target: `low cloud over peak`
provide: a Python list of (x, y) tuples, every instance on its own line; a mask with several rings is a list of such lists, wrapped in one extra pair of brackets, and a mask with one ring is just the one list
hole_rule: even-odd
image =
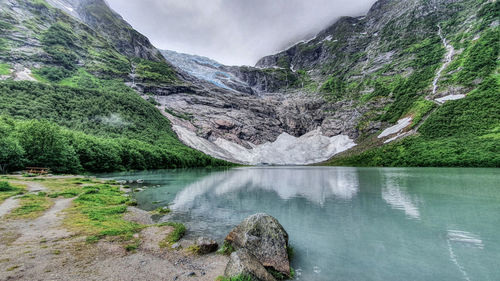
[(153, 44), (159, 48), (206, 56), (230, 65), (254, 65), (261, 57), (275, 53), (281, 50), (292, 43), (311, 36), (325, 28), (338, 18), (345, 15), (356, 16), (367, 12), (375, 0), (221, 0), (107, 0), (111, 7), (119, 13), (135, 28), (150, 38)]

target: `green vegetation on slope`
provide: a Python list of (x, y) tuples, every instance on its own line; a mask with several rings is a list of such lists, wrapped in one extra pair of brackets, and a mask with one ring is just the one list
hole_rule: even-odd
[[(379, 166), (431, 166), (500, 167), (500, 80), (499, 76), (500, 34), (500, 27), (493, 25), (499, 14), (499, 2), (476, 1), (471, 8), (478, 7), (477, 20), (468, 24), (465, 33), (463, 29), (463, 21), (470, 18), (470, 12), (463, 7), (464, 3), (451, 3), (446, 12), (451, 14), (440, 22), (445, 37), (458, 50), (449, 66), (444, 71), (439, 84), (441, 91), (451, 86), (468, 94), (463, 100), (449, 101), (440, 107), (423, 98), (429, 91), (430, 83), (443, 57), (444, 51), (438, 37), (433, 34), (426, 39), (414, 44), (405, 44), (404, 54), (411, 55), (415, 58), (409, 66), (414, 70), (409, 77), (395, 79), (386, 86), (394, 102), (387, 107), (382, 115), (371, 120), (394, 122), (403, 116), (410, 115), (414, 117), (413, 125), (418, 124), (427, 113), (436, 108), (418, 130), (418, 134), (386, 145), (377, 140), (375, 135), (366, 141), (361, 142), (359, 147), (350, 152), (341, 154), (330, 161), (328, 165)], [(378, 86), (374, 85), (375, 91), (362, 99), (368, 100), (376, 96), (386, 96), (376, 94)], [(394, 26), (386, 31), (394, 33)]]
[(0, 113), (18, 119), (14, 120), (6, 117), (0, 119), (0, 141), (7, 149), (0, 151), (0, 163), (7, 164), (10, 170), (22, 168), (26, 165), (48, 167), (54, 171), (66, 173), (84, 171), (98, 172), (136, 169), (175, 168), (199, 166), (212, 166), (227, 165), (226, 162), (214, 159), (183, 145), (171, 130), (169, 121), (153, 106), (122, 84), (116, 84), (108, 80), (100, 80), (101, 84), (95, 85), (96, 90), (87, 90), (29, 82), (0, 82)]
[(407, 138), (403, 140), (357, 154), (337, 157), (327, 164), (332, 165), (367, 166), (429, 166), (500, 167), (500, 82), (499, 75), (486, 79), (477, 89), (470, 93), (465, 99), (447, 102), (427, 119), (420, 129), (420, 135)]
[[(214, 159), (183, 145), (172, 130), (169, 122), (154, 105), (144, 100), (133, 90), (124, 84), (134, 64), (137, 82), (166, 84), (179, 83), (176, 72), (163, 60), (151, 61), (134, 57), (134, 44), (146, 43), (133, 41), (109, 42), (107, 35), (82, 23), (42, 1), (19, 2), (18, 11), (2, 5), (2, 19), (0, 27), (5, 32), (0, 45), (2, 51), (10, 45), (19, 47), (32, 48), (31, 54), (20, 52), (21, 48), (11, 50), (20, 61), (15, 63), (31, 65), (35, 62), (41, 67), (31, 69), (35, 78), (42, 83), (9, 81), (0, 81), (0, 164), (11, 171), (30, 166), (47, 167), (57, 173), (95, 172), (227, 165), (227, 162)], [(129, 33), (134, 30), (108, 9), (102, 16), (119, 32)], [(17, 40), (16, 30), (26, 37), (39, 42), (40, 47), (26, 46)], [(9, 62), (9, 55), (0, 57), (0, 76), (9, 73), (10, 64), (1, 62)], [(118, 51), (112, 43), (117, 45), (129, 44), (122, 50)], [(146, 38), (134, 31), (134, 38)], [(106, 5), (103, 1), (98, 5)]]

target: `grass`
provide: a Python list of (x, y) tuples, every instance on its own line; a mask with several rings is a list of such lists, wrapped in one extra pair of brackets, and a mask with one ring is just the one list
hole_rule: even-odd
[(141, 243), (141, 240), (137, 238), (134, 238), (132, 242), (133, 243), (130, 243), (125, 246), (125, 250), (128, 252), (132, 252), (137, 250)]
[(235, 276), (227, 278), (227, 277), (220, 276), (215, 280), (218, 281), (251, 281), (253, 280), (251, 276), (246, 275), (242, 274)]
[(0, 64), (0, 75), (9, 75), (11, 73), (10, 66), (9, 64), (1, 63)]
[(172, 211), (167, 207), (160, 207), (158, 208), (154, 211), (155, 213), (165, 215), (163, 214), (168, 214)]
[(98, 184), (96, 185), (82, 187), (83, 192), (74, 202), (74, 206), (68, 211), (68, 215), (65, 220), (65, 225), (71, 229), (80, 233), (87, 235), (87, 242), (96, 242), (105, 237), (117, 237), (125, 241), (130, 239), (138, 232), (145, 227), (136, 223), (124, 220), (123, 215), (127, 209), (128, 198), (124, 197), (118, 186), (114, 186), (106, 184)]
[(48, 209), (53, 205), (53, 202), (47, 197), (45, 193), (41, 192), (37, 194), (26, 194), (20, 198), (19, 206), (10, 213), (7, 217), (11, 219), (34, 219), (40, 216)]
[(217, 252), (219, 254), (225, 255), (229, 255), (235, 251), (234, 247), (229, 243), (226, 241), (225, 240), (222, 246)]
[(162, 248), (168, 247), (177, 242), (183, 237), (186, 231), (186, 227), (181, 223), (171, 222), (167, 222), (159, 225), (160, 226), (170, 226), (174, 228), (174, 230), (169, 234), (165, 237), (165, 239), (160, 242), (159, 245)]
[(21, 266), (16, 265), (11, 267), (10, 267), (5, 270), (9, 272), (10, 271), (14, 271), (16, 269), (20, 267)]
[(24, 188), (22, 187), (13, 185), (6, 181), (0, 181), (0, 203), (13, 196), (23, 194), (24, 192)]
[(194, 255), (199, 254), (200, 250), (200, 246), (196, 245), (190, 245), (186, 250), (187, 252), (192, 254)]
[(437, 106), (436, 105), (435, 103), (424, 98), (421, 98), (414, 102), (412, 106), (404, 116), (412, 116), (413, 118), (412, 127), (420, 123), (420, 122), (425, 115)]
[[(115, 181), (103, 181), (91, 178), (52, 178), (48, 177), (40, 178), (19, 178), (2, 176), (1, 179), (18, 180), (25, 182), (42, 182), (47, 191), (36, 194), (27, 194), (20, 198), (20, 206), (9, 214), (7, 218), (18, 219), (33, 219), (39, 216), (53, 205), (51, 198), (63, 197), (68, 198), (75, 198), (73, 206), (65, 211), (66, 215), (62, 224), (68, 229), (78, 234), (87, 236), (86, 241), (90, 243), (95, 243), (104, 238), (109, 238), (114, 241), (122, 242), (126, 250), (130, 252), (137, 250), (141, 242), (140, 238), (135, 238), (134, 234), (151, 225), (143, 225), (125, 220), (123, 216), (131, 200), (124, 195)], [(186, 232), (186, 228), (182, 223), (167, 222), (158, 226), (170, 226), (175, 229), (161, 242), (161, 246), (166, 247), (180, 240)], [(13, 185), (6, 181), (0, 181), (0, 202), (9, 197), (24, 193), (24, 188), (18, 185)]]

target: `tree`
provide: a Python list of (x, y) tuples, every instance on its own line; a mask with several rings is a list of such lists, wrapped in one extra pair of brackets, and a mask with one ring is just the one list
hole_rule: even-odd
[(75, 172), (82, 170), (75, 152), (64, 135), (60, 127), (47, 121), (31, 120), (19, 123), (17, 130), (18, 137), (20, 144), (25, 151), (25, 155), (28, 160), (26, 165), (50, 168), (52, 171), (60, 173)]

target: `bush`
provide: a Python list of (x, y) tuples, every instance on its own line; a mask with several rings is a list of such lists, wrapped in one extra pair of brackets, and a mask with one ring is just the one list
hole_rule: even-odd
[(13, 187), (9, 184), (10, 183), (4, 181), (0, 181), (0, 192), (16, 191), (15, 190), (17, 189)]
[(51, 82), (58, 82), (70, 76), (72, 72), (64, 68), (58, 67), (43, 67), (33, 72), (36, 75), (38, 75), (44, 79), (45, 79)]

